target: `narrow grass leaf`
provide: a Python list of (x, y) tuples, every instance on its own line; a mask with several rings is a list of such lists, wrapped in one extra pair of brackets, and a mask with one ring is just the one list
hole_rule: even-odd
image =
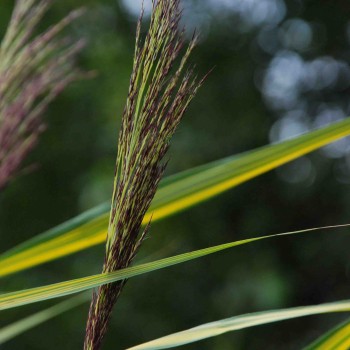
[[(153, 214), (152, 222), (159, 220), (198, 204), (249, 180), (350, 134), (350, 117), (342, 121), (323, 128), (280, 143), (271, 145), (235, 156), (230, 157), (189, 170), (167, 178), (161, 184), (149, 210), (144, 219), (144, 223), (148, 223)], [(110, 204), (104, 204), (24, 243), (0, 256), (0, 277), (8, 275), (76, 252), (104, 242), (106, 238)]]
[(63, 313), (81, 305), (91, 299), (90, 293), (86, 293), (62, 302), (51, 307), (46, 309), (24, 318), (0, 329), (0, 345), (1, 345), (11, 340), (29, 330), (53, 318), (58, 316)]
[(303, 350), (346, 350), (350, 349), (350, 318), (348, 320), (341, 324), (336, 327), (318, 339), (309, 346)]
[(332, 229), (350, 226), (350, 224), (342, 225), (308, 229), (267, 236), (258, 237), (237, 241), (195, 251), (163, 259), (157, 261), (131, 267), (109, 273), (94, 275), (91, 276), (30, 289), (18, 291), (0, 295), (0, 310), (8, 309), (46, 300), (65, 296), (80, 292), (106, 284), (127, 279), (136, 276), (172, 266), (196, 259), (238, 246), (258, 241), (272, 238), (298, 234), (318, 231), (328, 229)]
[[(350, 312), (350, 300), (341, 301), (313, 306), (300, 307), (263, 312), (253, 313), (229, 318), (214, 322), (209, 323), (193, 328), (166, 336), (137, 346), (127, 349), (130, 350), (147, 350), (166, 349), (180, 346), (224, 334), (225, 333), (243, 329), (251, 327), (300, 317), (323, 314), (337, 312)], [(334, 348), (328, 347), (324, 349), (330, 350)]]

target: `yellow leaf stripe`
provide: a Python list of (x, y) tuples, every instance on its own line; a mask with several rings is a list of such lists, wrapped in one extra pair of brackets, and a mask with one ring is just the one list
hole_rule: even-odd
[(350, 350), (350, 319), (343, 323), (321, 337), (308, 347), (303, 350)]
[(33, 303), (77, 293), (106, 284), (126, 279), (143, 274), (172, 266), (212, 254), (238, 246), (261, 240), (284, 236), (330, 229), (349, 227), (350, 224), (344, 225), (332, 226), (302, 230), (279, 234), (268, 236), (257, 237), (224, 244), (187, 253), (132, 267), (105, 274), (100, 274), (82, 278), (30, 289), (0, 295), (0, 310), (3, 310)]
[[(280, 143), (271, 145), (233, 157), (228, 158), (193, 169), (165, 179), (159, 189), (149, 211), (143, 221), (148, 223), (151, 217), (156, 221), (179, 212), (204, 201), (262, 174), (319, 148), (350, 134), (350, 119), (348, 118), (342, 121), (323, 128)], [(108, 223), (108, 205), (96, 208), (25, 243), (0, 256), (0, 277), (8, 275), (76, 252), (104, 242)]]
[[(336, 312), (350, 312), (350, 300), (336, 302), (318, 305), (285, 309), (248, 314), (234, 317), (206, 324), (180, 332), (175, 333), (146, 343), (127, 349), (129, 350), (148, 350), (167, 349), (195, 342), (229, 332), (243, 329), (259, 325), (301, 317)], [(342, 349), (347, 350), (350, 348), (340, 348), (326, 347), (327, 350)]]

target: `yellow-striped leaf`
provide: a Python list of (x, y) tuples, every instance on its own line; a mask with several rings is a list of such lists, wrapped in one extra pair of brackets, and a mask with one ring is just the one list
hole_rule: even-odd
[(304, 350), (350, 350), (350, 319), (345, 322), (339, 325), (318, 339)]
[[(153, 214), (153, 221), (161, 219), (204, 201), (257, 176), (319, 148), (350, 134), (350, 118), (329, 126), (280, 143), (271, 145), (233, 157), (226, 158), (170, 177), (162, 182), (144, 222), (148, 222)], [(0, 277), (32, 267), (87, 248), (100, 243), (104, 242), (108, 223), (108, 215), (109, 205), (105, 204), (83, 214), (72, 220), (28, 241), (0, 256)]]
[(267, 236), (257, 237), (229, 243), (207, 248), (144, 264), (135, 266), (120, 270), (111, 273), (95, 275), (40, 287), (0, 295), (0, 310), (3, 310), (33, 303), (77, 293), (106, 284), (130, 278), (139, 275), (165, 268), (196, 259), (221, 251), (238, 246), (261, 240), (277, 237), (317, 231), (324, 229), (338, 228), (350, 226), (350, 225), (344, 225), (309, 229)]
[[(315, 315), (337, 312), (350, 312), (350, 300), (341, 301), (313, 306), (300, 307), (263, 312), (248, 314), (225, 319), (210, 323), (204, 324), (200, 326), (166, 336), (128, 349), (129, 350), (151, 350), (166, 349), (180, 346), (223, 334), (229, 332), (243, 329), (259, 325), (301, 317)], [(335, 348), (327, 347), (326, 350), (341, 349)], [(344, 348), (344, 350), (348, 350), (350, 348)]]

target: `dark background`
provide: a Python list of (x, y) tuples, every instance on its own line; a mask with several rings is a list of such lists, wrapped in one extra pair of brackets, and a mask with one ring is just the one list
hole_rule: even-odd
[[(343, 118), (349, 114), (350, 106), (350, 4), (346, 1), (257, 0), (186, 0), (184, 4), (184, 22), (190, 33), (195, 26), (201, 30), (201, 42), (193, 58), (202, 74), (216, 67), (192, 105), (172, 143), (168, 175), (202, 164), (287, 138)], [(51, 105), (45, 117), (49, 128), (25, 165), (35, 165), (37, 169), (19, 177), (0, 195), (0, 238), (3, 251), (110, 198), (116, 151), (116, 141), (131, 70), (136, 20), (141, 1), (129, 0), (61, 0), (56, 3), (46, 17), (46, 26), (56, 21), (77, 6), (86, 5), (89, 12), (69, 30), (74, 37), (84, 36), (90, 42), (80, 57), (80, 66), (99, 73), (95, 79), (76, 83)], [(164, 335), (208, 322), (244, 313), (348, 299), (350, 275), (348, 230), (344, 229), (260, 242), (130, 280), (117, 306), (104, 349), (121, 349)], [(312, 227), (350, 222), (350, 140), (344, 140), (251, 181), (192, 209), (152, 225), (151, 236), (144, 245), (139, 260), (151, 260), (239, 239)], [(347, 316), (339, 314), (311, 317), (262, 326), (217, 337), (183, 348), (193, 349), (299, 349)], [(100, 246), (1, 280), (0, 291), (16, 290), (89, 275), (100, 271), (104, 248)], [(82, 346), (88, 303), (60, 316), (4, 345), (0, 349), (78, 349)], [(57, 302), (53, 301), (1, 312), (0, 325), (4, 325)], [(5, 0), (0, 3), (0, 34), (4, 33), (14, 1)]]

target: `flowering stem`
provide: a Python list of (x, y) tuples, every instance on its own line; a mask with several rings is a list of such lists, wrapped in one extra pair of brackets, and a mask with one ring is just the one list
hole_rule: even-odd
[[(196, 37), (194, 36), (180, 62), (178, 69), (173, 72), (173, 66), (184, 44), (183, 32), (178, 31), (181, 17), (180, 0), (154, 0), (150, 26), (143, 45), (140, 44), (142, 14), (137, 26), (136, 45), (133, 70), (131, 77), (128, 97), (123, 115), (121, 130), (119, 136), (114, 186), (107, 238), (103, 272), (110, 272), (129, 266), (148, 232), (149, 226), (140, 234), (141, 223), (154, 196), (166, 165), (163, 161), (171, 139), (188, 106), (205, 79), (198, 81), (193, 74), (193, 69), (184, 72), (187, 61), (196, 43)], [(125, 284), (124, 280), (123, 282), (101, 286), (93, 296), (88, 317), (84, 349), (89, 350), (101, 349), (102, 340), (106, 332), (112, 310)]]

